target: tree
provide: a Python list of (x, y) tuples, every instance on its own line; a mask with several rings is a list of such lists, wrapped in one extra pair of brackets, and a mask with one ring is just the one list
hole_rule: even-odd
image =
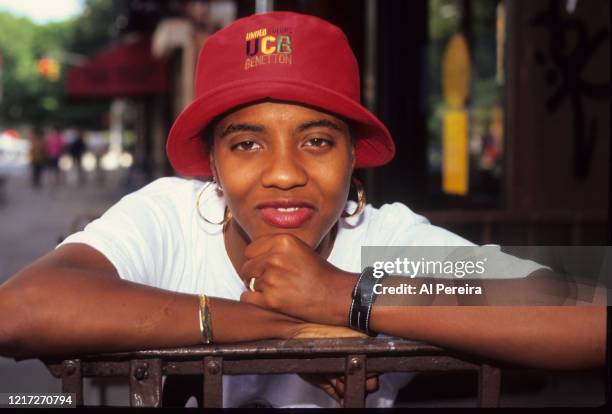
[[(49, 23), (44, 25), (36, 24), (25, 17), (16, 17), (6, 12), (0, 12), (0, 54), (3, 58), (3, 96), (0, 108), (0, 126), (18, 126), (24, 124), (42, 125), (49, 124), (88, 126), (99, 126), (108, 107), (108, 102), (91, 102), (86, 105), (72, 100), (66, 95), (66, 75), (73, 62), (65, 57), (71, 54), (92, 55), (98, 52), (109, 44), (113, 35), (114, 7), (112, 0), (86, 0), (82, 14), (66, 21)], [(41, 59), (49, 59), (57, 61), (59, 70), (58, 77), (44, 76), (40, 71), (48, 62), (41, 64)]]
[(83, 13), (74, 20), (72, 27), (72, 35), (66, 46), (73, 53), (85, 55), (91, 55), (99, 52), (104, 48), (108, 46), (110, 41), (117, 35), (117, 31), (115, 21), (117, 11), (113, 1), (109, 0), (86, 0), (84, 6)]

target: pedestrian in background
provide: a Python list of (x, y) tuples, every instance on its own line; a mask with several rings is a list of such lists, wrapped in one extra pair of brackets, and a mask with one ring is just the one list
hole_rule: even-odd
[(92, 153), (95, 157), (96, 161), (95, 166), (95, 172), (96, 182), (99, 184), (104, 184), (106, 179), (102, 166), (102, 159), (108, 150), (108, 141), (101, 132), (93, 132), (88, 135), (87, 146), (87, 150)]
[(41, 177), (47, 161), (46, 156), (46, 149), (43, 140), (43, 132), (38, 126), (30, 132), (29, 140), (30, 144), (29, 156), (31, 171), (31, 184), (33, 188), (41, 188)]
[(64, 143), (61, 130), (56, 126), (54, 126), (51, 132), (46, 136), (44, 141), (45, 145), (47, 162), (47, 167), (53, 172), (55, 185), (61, 184), (61, 178), (59, 166), (59, 160), (64, 150)]
[(84, 138), (84, 130), (79, 129), (76, 134), (75, 138), (71, 144), (70, 143), (69, 152), (73, 160), (73, 163), (77, 171), (78, 183), (81, 186), (84, 182), (84, 175), (82, 165), (82, 158), (84, 153), (86, 149)]

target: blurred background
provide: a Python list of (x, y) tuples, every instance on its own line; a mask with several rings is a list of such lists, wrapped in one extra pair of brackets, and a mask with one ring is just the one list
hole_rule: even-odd
[[(362, 75), (362, 101), (389, 127), (397, 146), (395, 161), (382, 168), (357, 171), (372, 205), (400, 200), (432, 221), (475, 242), (514, 245), (609, 245), (611, 233), (608, 221), (610, 177), (609, 68), (610, 29), (608, 0), (170, 0), (0, 0), (0, 283), (117, 201), (120, 197), (161, 176), (174, 174), (165, 156), (165, 139), (174, 119), (191, 100), (196, 56), (209, 35), (238, 18), (267, 10), (290, 10), (319, 16), (343, 28), (359, 61)], [(601, 373), (533, 373), (520, 378), (509, 369), (502, 380), (502, 405), (597, 405), (603, 402), (605, 385)], [(476, 378), (467, 374), (422, 375), (402, 392), (399, 403), (407, 406), (476, 405)], [(60, 386), (39, 361), (16, 361), (0, 358), (0, 392), (59, 391)], [(124, 383), (107, 380), (86, 383), (85, 403), (119, 405), (129, 402)]]

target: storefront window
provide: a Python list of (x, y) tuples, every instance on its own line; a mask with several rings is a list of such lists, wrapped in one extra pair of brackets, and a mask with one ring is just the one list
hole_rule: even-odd
[(503, 130), (505, 19), (504, 3), (488, 0), (430, 0), (429, 5), (429, 38), (427, 59), (428, 75), (427, 101), (429, 110), (427, 121), (427, 155), (430, 180), (429, 189), (432, 195), (440, 195), (467, 207), (500, 207), (503, 169)]

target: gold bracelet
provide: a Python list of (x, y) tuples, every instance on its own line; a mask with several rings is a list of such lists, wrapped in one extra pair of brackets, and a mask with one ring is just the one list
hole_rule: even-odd
[(199, 321), (201, 336), (202, 343), (206, 344), (210, 344), (212, 341), (212, 327), (210, 314), (207, 297), (202, 294), (199, 297)]

